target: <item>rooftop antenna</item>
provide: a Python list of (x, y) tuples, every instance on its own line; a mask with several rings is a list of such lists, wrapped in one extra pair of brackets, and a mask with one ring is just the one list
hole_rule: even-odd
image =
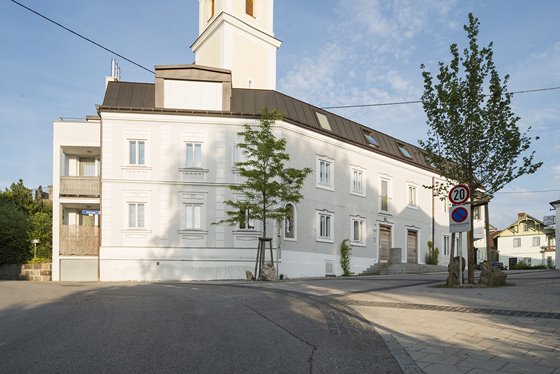
[(106, 78), (106, 86), (107, 88), (109, 82), (120, 81), (120, 75), (121, 71), (119, 66), (115, 58), (111, 58), (111, 75), (107, 77)]

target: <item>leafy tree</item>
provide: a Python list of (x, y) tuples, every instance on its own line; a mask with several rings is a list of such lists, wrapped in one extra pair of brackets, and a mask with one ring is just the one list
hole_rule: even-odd
[(10, 199), (0, 194), (0, 264), (18, 264), (23, 263), (30, 258), (30, 250), (28, 238), (28, 231), (30, 226), (28, 217), (24, 210)]
[(262, 238), (267, 238), (267, 220), (283, 220), (288, 213), (285, 206), (286, 202), (297, 203), (304, 197), (300, 192), (307, 175), (312, 172), (310, 168), (298, 169), (284, 166), (291, 159), (286, 152), (286, 139), (278, 138), (274, 135), (272, 127), (276, 121), (282, 119), (282, 115), (277, 111), (262, 110), (259, 126), (245, 124), (239, 135), (243, 141), (238, 145), (246, 159), (235, 164), (240, 176), (244, 178), (243, 183), (228, 186), (232, 192), (243, 195), (244, 199), (224, 201), (225, 204), (234, 209), (226, 211), (227, 218), (217, 223), (241, 224), (245, 225), (248, 218), (262, 222)]
[[(424, 83), (424, 91), (422, 102), (427, 118), (428, 127), (427, 140), (418, 142), (426, 150), (426, 158), (441, 174), (447, 182), (436, 186), (436, 194), (444, 195), (450, 185), (458, 182), (467, 184), (472, 192), (471, 204), (482, 197), (490, 198), (508, 183), (522, 175), (534, 173), (542, 164), (533, 162), (534, 151), (527, 156), (521, 155), (530, 148), (531, 139), (528, 135), (530, 128), (522, 134), (517, 124), (520, 118), (513, 113), (510, 106), (512, 94), (507, 91), (508, 75), (501, 79), (493, 61), (493, 43), (481, 49), (478, 44), (479, 20), (469, 13), (469, 24), (463, 27), (468, 34), (469, 44), (461, 56), (456, 43), (449, 46), (452, 57), (449, 65), (439, 62), (439, 73), (435, 82), (431, 73), (421, 66)], [(474, 250), (471, 230), (468, 236), (469, 282), (474, 284)]]
[[(36, 239), (40, 241), (37, 245), (37, 257), (43, 259), (50, 259), (52, 256), (52, 210), (43, 208), (43, 210), (35, 213), (30, 216), (30, 226), (28, 235), (28, 239), (32, 240)], [(49, 205), (45, 205), (46, 208)]]
[(16, 204), (23, 209), (26, 214), (28, 214), (33, 210), (34, 206), (34, 202), (31, 190), (27, 188), (24, 184), (22, 178), (16, 183), (12, 183), (9, 189), (7, 189), (2, 193), (5, 197), (11, 200)]

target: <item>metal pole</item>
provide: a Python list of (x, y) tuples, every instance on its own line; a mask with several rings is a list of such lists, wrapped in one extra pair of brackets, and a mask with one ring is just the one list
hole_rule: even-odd
[(459, 232), (458, 254), (459, 256), (459, 284), (461, 288), (463, 284), (463, 279), (462, 260), (462, 232)]

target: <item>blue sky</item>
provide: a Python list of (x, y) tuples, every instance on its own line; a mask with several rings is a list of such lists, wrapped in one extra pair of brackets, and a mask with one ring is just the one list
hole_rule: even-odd
[[(277, 53), (277, 90), (319, 106), (366, 104), (418, 100), (423, 92), (420, 63), (435, 73), (438, 61), (449, 61), (449, 45), (454, 42), (465, 47), (466, 37), (462, 27), (467, 21), (467, 14), (472, 11), (481, 21), (480, 44), (494, 43), (494, 60), (501, 75), (510, 74), (509, 91), (516, 91), (560, 86), (560, 1), (523, 1), (383, 0), (275, 0), (275, 36), (284, 42)], [(95, 104), (102, 103), (106, 76), (110, 73), (111, 54), (40, 18), (8, 0), (0, 2), (0, 189), (22, 178), (28, 187), (52, 184), (52, 122), (60, 117), (82, 117), (95, 113)], [(155, 65), (192, 63), (195, 59), (189, 47), (198, 34), (198, 0), (143, 1), (73, 0), (20, 0), (24, 4), (150, 69)], [(511, 105), (515, 113), (522, 118), (519, 124), (522, 129), (532, 127), (530, 135), (542, 138), (532, 144), (537, 158), (545, 163), (536, 174), (522, 177), (506, 186), (491, 204), (491, 223), (502, 229), (515, 220), (517, 212), (526, 212), (538, 218), (551, 214), (549, 202), (560, 198), (560, 90), (515, 95)], [(426, 137), (425, 115), (420, 104), (333, 110), (339, 114), (414, 144)], [(153, 75), (117, 57), (125, 81), (153, 82)]]

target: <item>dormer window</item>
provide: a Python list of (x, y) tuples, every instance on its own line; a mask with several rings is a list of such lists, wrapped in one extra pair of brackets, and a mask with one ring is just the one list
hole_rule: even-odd
[(413, 158), (411, 153), (407, 150), (404, 144), (397, 143), (399, 150), (404, 157), (411, 159)]
[(318, 112), (316, 112), (316, 115), (320, 125), (323, 129), (330, 131), (332, 131), (328, 118), (323, 114)]
[(247, 14), (254, 17), (254, 1), (252, 0), (246, 0), (246, 14)]
[(368, 131), (364, 131), (364, 136), (369, 145), (375, 146), (378, 147), (379, 145), (379, 144), (373, 133), (372, 133)]

